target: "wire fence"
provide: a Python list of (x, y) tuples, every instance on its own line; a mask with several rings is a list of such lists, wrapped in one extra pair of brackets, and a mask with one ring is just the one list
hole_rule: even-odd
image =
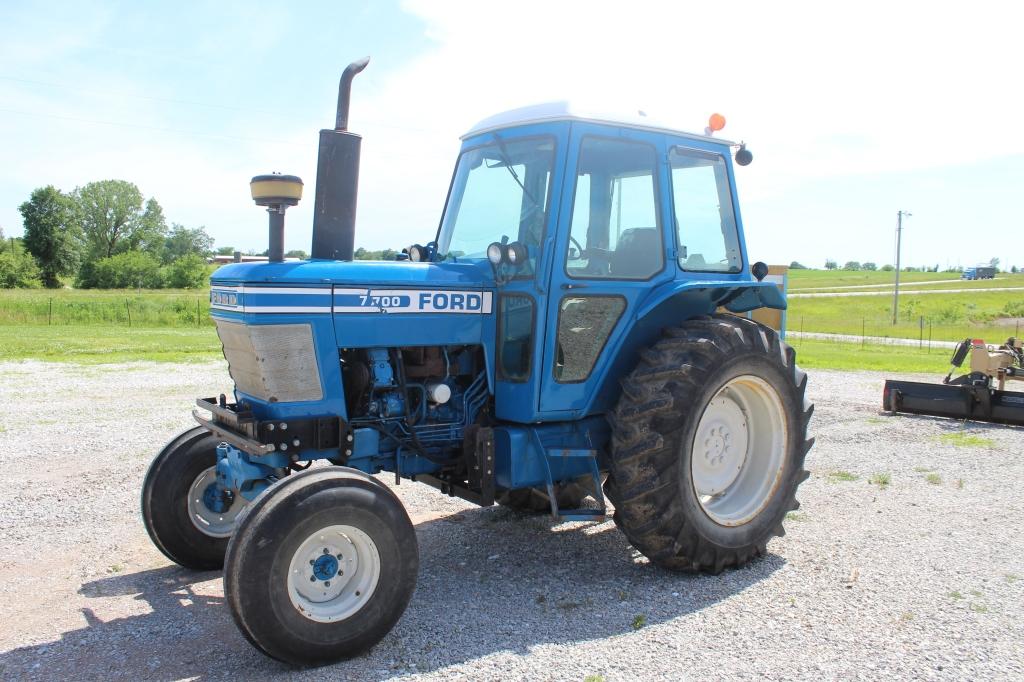
[(126, 296), (106, 295), (88, 299), (57, 296), (50, 297), (0, 298), (0, 324), (16, 324), (62, 326), (82, 326), (87, 325), (137, 327), (192, 327), (213, 326), (209, 313), (209, 299), (202, 295), (142, 295)]
[(894, 345), (915, 347), (929, 351), (938, 350), (944, 352), (966, 338), (981, 338), (988, 343), (997, 344), (1004, 342), (1010, 336), (1020, 338), (1024, 318), (1001, 318), (978, 324), (962, 322), (951, 323), (922, 316), (908, 319), (902, 318), (893, 323), (892, 318), (824, 318), (812, 316), (790, 315), (787, 320), (787, 336), (795, 343), (804, 338), (845, 343), (858, 343), (862, 345)]

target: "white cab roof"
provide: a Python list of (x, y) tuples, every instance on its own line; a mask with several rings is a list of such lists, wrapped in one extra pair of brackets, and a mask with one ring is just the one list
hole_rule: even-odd
[(566, 101), (558, 101), (531, 105), (506, 111), (481, 120), (462, 136), (463, 140), (478, 134), (515, 126), (554, 121), (583, 121), (666, 133), (726, 145), (738, 144), (725, 139), (688, 132), (666, 122), (648, 117), (642, 110), (623, 111), (617, 112), (597, 111)]

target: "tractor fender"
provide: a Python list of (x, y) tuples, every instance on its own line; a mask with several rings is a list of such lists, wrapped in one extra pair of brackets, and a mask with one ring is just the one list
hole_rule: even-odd
[(712, 299), (733, 313), (741, 313), (764, 307), (776, 309), (786, 309), (787, 303), (783, 294), (773, 282), (742, 281), (730, 280), (692, 280), (688, 281), (672, 281), (656, 287), (639, 303), (635, 319), (640, 320), (648, 316), (668, 300), (703, 290), (712, 290)]

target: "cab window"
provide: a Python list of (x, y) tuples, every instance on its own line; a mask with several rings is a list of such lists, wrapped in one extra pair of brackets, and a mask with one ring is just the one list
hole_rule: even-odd
[(570, 233), (570, 242), (566, 255), (566, 273), (575, 278), (648, 279), (664, 267), (664, 254), (657, 203), (657, 160), (655, 148), (648, 144), (618, 139), (586, 137), (582, 140), (576, 175), (576, 184)]
[(669, 155), (680, 268), (689, 271), (739, 273), (743, 267), (725, 159), (721, 155), (676, 147), (671, 150)]

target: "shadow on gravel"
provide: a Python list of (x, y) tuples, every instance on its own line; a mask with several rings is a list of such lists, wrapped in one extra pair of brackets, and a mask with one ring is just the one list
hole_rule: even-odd
[(751, 587), (784, 566), (784, 559), (772, 554), (744, 568), (713, 576), (677, 575), (651, 566), (634, 551), (613, 524), (555, 524), (547, 517), (527, 517), (500, 507), (469, 510), (417, 525), (421, 564), (418, 586), (410, 606), (396, 628), (368, 654), (321, 671), (298, 671), (266, 658), (246, 642), (235, 627), (223, 599), (217, 573), (193, 573), (173, 566), (100, 579), (83, 585), (79, 593), (89, 599), (132, 598), (145, 602), (151, 612), (105, 621), (83, 607), (87, 627), (64, 633), (57, 642), (17, 649), (0, 656), (0, 678), (69, 676), (75, 679), (139, 678), (153, 680), (230, 678), (247, 679), (287, 676), (321, 680), (324, 673), (349, 679), (382, 679), (404, 674), (437, 670), (501, 652), (525, 656), (537, 645), (563, 644), (632, 635), (634, 631), (677, 619), (679, 627), (700, 627), (700, 621), (685, 618)]

